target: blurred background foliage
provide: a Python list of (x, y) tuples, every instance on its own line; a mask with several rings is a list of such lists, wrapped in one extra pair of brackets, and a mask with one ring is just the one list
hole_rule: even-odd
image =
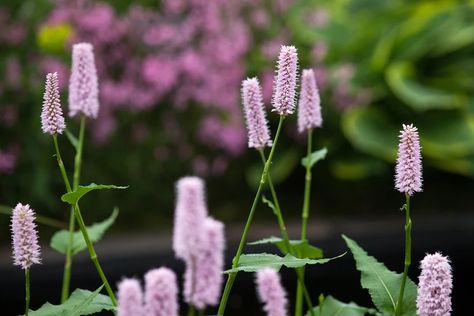
[[(130, 184), (128, 191), (102, 193), (84, 201), (92, 221), (105, 218), (115, 204), (120, 206), (119, 229), (134, 227), (155, 227), (157, 221), (168, 225), (172, 219), (174, 182), (180, 176), (193, 173), (205, 177), (208, 183), (210, 205), (222, 220), (245, 217), (246, 200), (255, 185), (260, 166), (257, 154), (246, 149), (246, 134), (240, 107), (239, 92), (241, 80), (247, 76), (258, 76), (262, 82), (266, 104), (270, 102), (275, 60), (281, 44), (293, 44), (299, 49), (301, 68), (314, 68), (322, 95), (324, 128), (315, 133), (317, 147), (328, 147), (328, 157), (316, 170), (317, 203), (332, 211), (354, 209), (354, 201), (367, 203), (367, 189), (384, 199), (392, 190), (393, 165), (396, 155), (397, 136), (402, 123), (414, 123), (420, 129), (426, 178), (434, 179), (425, 201), (428, 208), (438, 204), (429, 200), (447, 187), (435, 185), (449, 181), (471, 185), (474, 174), (474, 1), (339, 0), (327, 1), (301, 0), (210, 1), (202, 0), (144, 1), (79, 1), (13, 0), (0, 4), (0, 73), (2, 78), (0, 86), (0, 204), (13, 205), (19, 200), (31, 203), (40, 213), (58, 218), (67, 217), (67, 207), (58, 200), (63, 188), (54, 158), (51, 138), (41, 134), (39, 115), (41, 109), (44, 75), (57, 70), (61, 82), (63, 107), (67, 111), (67, 89), (71, 44), (81, 41), (94, 43), (101, 90), (101, 108), (98, 120), (89, 122), (83, 169), (83, 182)], [(297, 135), (293, 117), (288, 125), (272, 171), (274, 179), (287, 194), (287, 204), (293, 208), (299, 202), (303, 181), (300, 160), (305, 150), (305, 138)], [(73, 151), (66, 138), (62, 136), (61, 143), (66, 161), (72, 164)], [(77, 134), (78, 122), (67, 120), (69, 130)], [(356, 207), (369, 211), (365, 204)], [(274, 128), (275, 117), (269, 113)]]

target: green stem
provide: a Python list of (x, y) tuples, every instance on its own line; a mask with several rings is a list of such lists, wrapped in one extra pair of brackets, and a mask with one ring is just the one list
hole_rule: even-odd
[[(306, 169), (305, 182), (304, 197), (302, 215), (301, 240), (307, 240), (307, 229), (309, 214), (310, 199), (311, 187), (311, 181), (312, 175), (311, 170), (311, 166), (309, 162), (311, 157), (312, 151), (312, 129), (309, 129), (307, 133), (307, 144)], [(303, 312), (303, 287), (301, 283), (302, 282), (298, 282), (295, 303), (295, 316), (302, 316)], [(305, 267), (300, 268), (301, 277), (304, 283)]]
[[(73, 239), (75, 228), (74, 212), (74, 208), (71, 206), (69, 217), (69, 227), (68, 229), (69, 235), (64, 268), (62, 288), (61, 295), (61, 303), (64, 303), (68, 299), (70, 290), (70, 283), (72, 266), (73, 256)], [(73, 186), (73, 190), (76, 190), (78, 188), (80, 180), (80, 174), (82, 159), (83, 143), (84, 139), (85, 123), (85, 118), (83, 115), (81, 118), (78, 144), (76, 150), (74, 165)]]
[(25, 270), (25, 310), (25, 316), (28, 316), (30, 300), (30, 272), (28, 268), (26, 269)]
[(65, 168), (60, 152), (58, 143), (57, 138), (57, 134), (54, 134), (53, 137), (54, 144), (56, 153), (56, 157), (57, 161), (67, 192), (72, 192), (71, 187)]
[(74, 212), (76, 219), (78, 223), (88, 249), (90, 256), (90, 258), (93, 263), (94, 264), (110, 298), (115, 306), (117, 306), (117, 301), (114, 294), (104, 273), (102, 269), (96, 253), (92, 243), (90, 239), (79, 208), (79, 205), (76, 203), (74, 206)]
[[(90, 239), (79, 208), (79, 205), (76, 203), (73, 208), (75, 218), (79, 225), (82, 234), (87, 246), (90, 256), (91, 260), (95, 266), (98, 273), (102, 281), (106, 288), (108, 294), (112, 301), (115, 306), (117, 306), (117, 301), (113, 292), (101, 267), (96, 253), (92, 243)], [(58, 158), (58, 163), (60, 168), (63, 175), (63, 179), (66, 187), (69, 193), (71, 191), (71, 187), (65, 171), (64, 165), (61, 158), (59, 147), (56, 140), (55, 142), (56, 154)]]
[(402, 309), (403, 299), (408, 270), (410, 266), (411, 262), (411, 236), (412, 222), (410, 216), (410, 195), (405, 193), (406, 197), (406, 203), (404, 208), (406, 213), (405, 236), (405, 251), (404, 270), (398, 299), (395, 311), (395, 315), (397, 316), (401, 315)]
[[(275, 207), (275, 211), (278, 221), (281, 235), (283, 239), (288, 253), (293, 254), (293, 251), (290, 242), (289, 235), (286, 228), (283, 217), (276, 191), (274, 187), (272, 182), (270, 173), (268, 173), (267, 178), (273, 201)], [(301, 274), (301, 269), (295, 269), (298, 281), (298, 288), (301, 288), (302, 298), (304, 292), (305, 299), (307, 303), (310, 310), (311, 315), (314, 316), (313, 306), (308, 292), (304, 284), (303, 274)], [(259, 150), (260, 155), (263, 163), (265, 166), (266, 160), (263, 150)]]
[(194, 316), (196, 315), (196, 311), (193, 305), (189, 304), (188, 307), (188, 316)]
[[(271, 165), (272, 160), (284, 120), (285, 116), (280, 116), (280, 118), (278, 126), (268, 159), (265, 164), (262, 173), (259, 185), (252, 204), (241, 238), (237, 251), (232, 264), (232, 269), (237, 268), (239, 260), (246, 242), (248, 233), (255, 211), (257, 205), (260, 198), (265, 181)], [(228, 276), (221, 299), (217, 315), (219, 316), (223, 316), (232, 287), (237, 275), (237, 272), (231, 272)]]

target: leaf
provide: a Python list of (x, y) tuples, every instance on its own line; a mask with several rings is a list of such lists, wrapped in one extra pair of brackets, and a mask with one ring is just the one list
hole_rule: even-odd
[(91, 183), (90, 185), (86, 186), (79, 186), (75, 191), (67, 193), (62, 195), (61, 200), (68, 203), (72, 205), (76, 204), (81, 198), (83, 196), (89, 192), (93, 190), (110, 189), (125, 189), (129, 187), (127, 186), (106, 185)]
[[(110, 217), (100, 223), (96, 223), (90, 226), (86, 227), (89, 234), (89, 237), (92, 243), (98, 242), (102, 238), (104, 234), (107, 230), (115, 221), (119, 213), (118, 208), (114, 208), (114, 209)], [(69, 239), (69, 232), (66, 230), (62, 230), (55, 233), (51, 239), (50, 246), (57, 251), (66, 255)], [(75, 255), (81, 251), (87, 248), (87, 247), (82, 234), (81, 231), (76, 231), (73, 235), (72, 253)]]
[[(321, 149), (313, 152), (314, 153), (311, 153), (309, 162), (310, 166), (308, 167), (312, 168), (314, 164), (315, 164), (319, 161), (325, 159), (325, 158), (327, 154), (327, 148), (325, 147)], [(304, 157), (301, 161), (301, 163), (305, 168), (307, 165), (308, 157)]]
[(87, 290), (77, 289), (73, 292), (67, 301), (60, 305), (54, 305), (50, 303), (46, 303), (37, 310), (35, 311), (30, 310), (29, 315), (32, 316), (69, 316), (90, 315), (105, 310), (113, 311), (116, 309), (109, 297), (98, 293), (104, 288), (102, 286), (93, 292)]
[[(290, 244), (292, 248), (294, 256), (301, 259), (307, 258), (312, 259), (319, 259), (323, 257), (323, 252), (320, 248), (310, 245), (308, 241), (296, 240), (289, 240)], [(284, 240), (278, 237), (273, 236), (268, 238), (263, 239), (253, 242), (247, 244), (251, 245), (272, 244), (276, 245), (283, 254), (287, 254), (285, 245)]]
[(433, 109), (452, 109), (467, 106), (469, 99), (467, 95), (459, 93), (455, 93), (448, 91), (439, 89), (419, 82), (416, 77), (414, 66), (407, 62), (398, 62), (390, 65), (389, 66), (386, 71), (386, 78), (389, 86), (395, 95), (415, 110), (422, 111)]
[(77, 148), (78, 144), (78, 140), (76, 136), (71, 132), (67, 129), (65, 129), (65, 134), (67, 138), (71, 144), (74, 148)]
[(268, 200), (263, 194), (262, 197), (262, 202), (268, 205), (272, 210), (275, 215), (277, 215), (277, 212), (275, 206), (272, 201)]
[(281, 257), (277, 255), (265, 253), (258, 254), (245, 254), (241, 256), (238, 264), (237, 268), (224, 271), (224, 273), (229, 273), (241, 271), (248, 272), (255, 272), (261, 269), (266, 267), (270, 267), (279, 270), (283, 266), (290, 268), (296, 268), (304, 266), (310, 264), (323, 264), (335, 259), (339, 258), (345, 255), (345, 253), (338, 256), (332, 258), (316, 259), (303, 259), (297, 258), (289, 254), (288, 253), (285, 257)]
[[(381, 263), (377, 261), (374, 257), (370, 256), (354, 241), (342, 234), (342, 236), (353, 254), (356, 264), (357, 270), (361, 271), (361, 283), (362, 287), (368, 290), (374, 304), (380, 312), (392, 315), (394, 314), (402, 281), (402, 274), (398, 274), (389, 270)], [(405, 316), (416, 316), (416, 304), (417, 288), (414, 282), (407, 278), (401, 314)]]
[[(367, 314), (365, 313), (373, 312), (373, 310), (363, 307), (359, 306), (352, 302), (348, 303), (344, 303), (338, 300), (331, 296), (327, 296), (324, 300), (323, 303), (318, 306), (313, 308), (314, 314), (316, 316), (363, 316)], [(311, 314), (308, 310), (306, 316), (311, 316)]]

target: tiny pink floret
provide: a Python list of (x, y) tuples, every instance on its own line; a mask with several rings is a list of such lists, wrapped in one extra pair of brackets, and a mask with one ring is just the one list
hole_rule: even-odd
[(299, 99), (298, 110), (298, 131), (302, 133), (310, 129), (322, 127), (322, 119), (320, 101), (320, 97), (315, 78), (313, 69), (304, 69), (302, 73), (301, 84), (301, 90)]
[(282, 46), (280, 52), (277, 67), (277, 74), (274, 82), (273, 99), (273, 111), (275, 111), (281, 116), (286, 116), (292, 114), (295, 108), (296, 82), (297, 78), (298, 58), (297, 51), (294, 46)]
[(34, 264), (41, 264), (40, 251), (40, 247), (38, 243), (37, 225), (34, 223), (35, 217), (34, 209), (33, 211), (28, 204), (24, 205), (19, 202), (13, 210), (11, 220), (11, 228), (13, 252), (14, 265), (22, 266), (20, 267), (25, 270), (30, 268)]
[(97, 118), (99, 110), (98, 89), (98, 83), (97, 72), (94, 59), (93, 46), (88, 43), (81, 43), (73, 45), (72, 60), (72, 66), (69, 87), (69, 116), (74, 117), (81, 114), (91, 118)]
[(255, 78), (248, 78), (242, 82), (242, 97), (248, 133), (248, 147), (260, 150), (267, 146), (271, 146), (272, 142), (265, 113), (261, 87), (258, 79), (254, 77)]
[(117, 316), (146, 316), (144, 305), (144, 301), (143, 292), (140, 283), (137, 279), (128, 278), (121, 280), (118, 286), (118, 303)]
[(271, 268), (265, 268), (256, 272), (256, 281), (258, 297), (264, 305), (263, 309), (266, 313), (267, 316), (287, 316), (287, 300), (286, 293), (284, 289), (281, 284), (279, 273), (275, 270)]
[(58, 81), (58, 77), (57, 73), (48, 73), (46, 77), (45, 90), (43, 98), (43, 103), (41, 117), (41, 123), (43, 132), (51, 135), (60, 134), (64, 131), (65, 127), (66, 128), (60, 101), (60, 97)]
[(407, 194), (411, 196), (415, 192), (422, 192), (422, 175), (421, 150), (417, 128), (412, 125), (403, 125), (403, 129), (400, 134), (400, 140), (398, 150), (398, 155), (396, 167), (395, 184), (395, 188), (399, 191)]
[(420, 316), (450, 316), (452, 311), (451, 294), (453, 285), (452, 282), (452, 271), (449, 258), (439, 253), (427, 254), (421, 262), (421, 273), (419, 277), (418, 292), (416, 306), (417, 304), (417, 314)]
[(178, 290), (176, 276), (172, 270), (163, 267), (161, 268), (151, 270), (145, 274), (145, 310), (147, 316), (178, 316)]

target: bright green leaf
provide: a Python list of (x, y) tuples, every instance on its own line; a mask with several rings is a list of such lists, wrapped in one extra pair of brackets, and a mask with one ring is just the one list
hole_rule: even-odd
[[(323, 257), (323, 252), (320, 248), (310, 245), (308, 241), (296, 240), (289, 240), (290, 244), (292, 248), (293, 254), (296, 257), (302, 259), (308, 258), (311, 259), (319, 259)], [(250, 245), (273, 244), (277, 246), (280, 251), (284, 254), (287, 254), (286, 248), (284, 240), (278, 237), (273, 236), (268, 238), (262, 239), (248, 244)]]
[(72, 205), (76, 204), (80, 199), (83, 196), (89, 192), (94, 190), (109, 189), (125, 189), (129, 187), (127, 186), (105, 185), (104, 185), (92, 183), (90, 185), (86, 186), (79, 186), (75, 191), (64, 194), (61, 198), (62, 201), (68, 203)]
[(114, 311), (115, 307), (109, 297), (98, 293), (104, 288), (102, 286), (93, 292), (87, 290), (77, 289), (73, 292), (67, 301), (60, 305), (54, 305), (50, 303), (45, 303), (42, 307), (35, 311), (30, 311), (29, 316), (71, 316), (90, 315), (105, 310)]
[[(322, 149), (315, 151), (310, 155), (309, 163), (309, 167), (311, 168), (319, 161), (325, 159), (325, 158), (327, 154), (327, 148), (322, 148)], [(305, 168), (307, 165), (308, 161), (308, 157), (304, 157), (301, 161), (301, 163)]]
[[(115, 221), (117, 217), (119, 212), (117, 208), (114, 208), (113, 212), (110, 217), (100, 223), (96, 223), (86, 228), (89, 234), (89, 237), (92, 243), (98, 242), (103, 236), (106, 231)], [(66, 254), (69, 240), (69, 232), (66, 230), (62, 230), (55, 233), (51, 239), (50, 244), (51, 247), (61, 253)], [(73, 242), (72, 251), (73, 255), (74, 255), (87, 248), (87, 246), (85, 242), (82, 234), (80, 231), (76, 231), (73, 235)]]
[[(354, 241), (343, 235), (344, 240), (351, 251), (356, 262), (356, 267), (361, 273), (361, 283), (362, 287), (368, 290), (374, 304), (380, 312), (392, 315), (394, 314), (398, 298), (402, 280), (402, 274), (398, 274), (389, 270), (381, 263), (377, 261), (374, 257), (370, 256)], [(401, 315), (408, 316), (416, 316), (416, 304), (417, 288), (414, 282), (407, 278), (404, 294), (403, 304), (401, 311)]]
[[(327, 296), (323, 301), (323, 302), (320, 306), (314, 307), (313, 311), (314, 311), (315, 316), (363, 316), (367, 313), (371, 314), (375, 311), (364, 307), (359, 306), (352, 302), (348, 303), (344, 303), (338, 300), (331, 296)], [(306, 316), (311, 316), (311, 314), (308, 310)]]
[(290, 268), (295, 268), (302, 267), (306, 265), (315, 264), (323, 264), (335, 259), (339, 258), (345, 255), (345, 253), (338, 256), (332, 258), (316, 259), (303, 259), (297, 258), (289, 254), (288, 253), (285, 257), (281, 257), (277, 255), (265, 253), (258, 254), (245, 254), (241, 256), (238, 264), (237, 268), (228, 270), (223, 273), (230, 273), (239, 271), (250, 272), (255, 272), (261, 269), (266, 267), (270, 267), (279, 270), (283, 266)]

